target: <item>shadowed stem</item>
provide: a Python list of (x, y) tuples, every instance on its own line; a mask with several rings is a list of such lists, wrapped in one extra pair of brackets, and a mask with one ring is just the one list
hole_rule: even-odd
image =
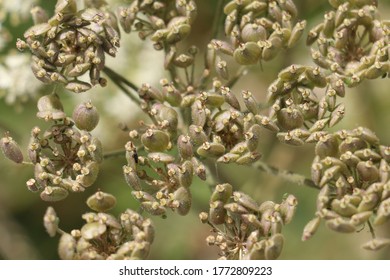
[(216, 39), (218, 35), (219, 29), (219, 28), (221, 25), (220, 23), (222, 15), (223, 15), (223, 8), (224, 0), (218, 0), (216, 12), (216, 16), (214, 18), (212, 30), (212, 39)]
[[(117, 85), (130, 99), (138, 105), (140, 105), (140, 100), (136, 97), (138, 94), (139, 89), (136, 85), (129, 81), (124, 77), (107, 67), (106, 66), (103, 70), (104, 73), (109, 77), (111, 81)], [(137, 93), (135, 94), (127, 89), (124, 85), (128, 86), (131, 90), (132, 90)]]
[(270, 166), (267, 164), (261, 161), (257, 161), (257, 162), (253, 164), (253, 167), (257, 168), (257, 169), (272, 175), (276, 176), (292, 183), (294, 183), (303, 186), (307, 186), (318, 190), (320, 187), (315, 184), (311, 179), (309, 179), (302, 175), (298, 174), (285, 170), (281, 170), (277, 168)]

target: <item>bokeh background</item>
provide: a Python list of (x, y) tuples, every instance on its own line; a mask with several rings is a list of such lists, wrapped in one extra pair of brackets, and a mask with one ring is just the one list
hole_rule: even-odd
[[(231, 182), (235, 188), (250, 194), (258, 201), (272, 200), (280, 201), (284, 193), (293, 193), (299, 200), (297, 212), (292, 222), (283, 229), (286, 240), (280, 259), (390, 259), (390, 248), (376, 252), (363, 250), (360, 245), (371, 239), (368, 227), (362, 228), (361, 232), (352, 234), (341, 234), (331, 231), (322, 224), (314, 237), (305, 243), (301, 241), (303, 227), (314, 215), (317, 191), (303, 186), (298, 186), (247, 167), (227, 166), (218, 166), (220, 179)], [(51, 14), (56, 0), (0, 0), (0, 135), (8, 131), (24, 150), (27, 146), (31, 128), (36, 125), (41, 126), (44, 122), (36, 118), (36, 101), (40, 96), (50, 93), (52, 88), (41, 84), (30, 74), (28, 54), (20, 54), (15, 48), (15, 42), (32, 23), (29, 12), (33, 5), (39, 4)], [(0, 259), (58, 259), (57, 248), (58, 237), (50, 238), (46, 233), (42, 223), (42, 218), (49, 204), (41, 201), (38, 195), (28, 191), (24, 183), (32, 176), (32, 167), (20, 166), (8, 161), (1, 154), (0, 159)], [(185, 218), (169, 212), (167, 219), (152, 217), (156, 230), (156, 237), (151, 250), (150, 259), (216, 259), (218, 251), (206, 245), (205, 239), (210, 233), (210, 227), (199, 223), (198, 212), (208, 210), (209, 188), (199, 180), (192, 186), (193, 208)], [(128, 136), (118, 128), (120, 123), (134, 129), (143, 117), (142, 112), (122, 93), (110, 83), (106, 88), (94, 88), (88, 92), (78, 95), (64, 91), (59, 93), (67, 114), (71, 115), (74, 105), (91, 99), (100, 111), (101, 121), (93, 133), (100, 138), (106, 151), (122, 150)], [(348, 89), (345, 100), (347, 116), (334, 129), (350, 129), (360, 126), (367, 126), (375, 132), (384, 144), (390, 144), (390, 109), (389, 79), (379, 79), (374, 81), (366, 81), (356, 89)], [(61, 219), (60, 226), (67, 232), (84, 224), (80, 215), (89, 210), (84, 202), (97, 188), (116, 195), (118, 202), (112, 213), (117, 215), (127, 208), (138, 209), (138, 203), (131, 197), (131, 190), (124, 181), (121, 168), (125, 163), (124, 156), (106, 160), (103, 164), (97, 182), (84, 193), (71, 195), (65, 200), (52, 205)], [(157, 86), (159, 79), (167, 76), (163, 69), (163, 53), (155, 51), (149, 41), (141, 41), (136, 34), (122, 34), (121, 47), (116, 59), (110, 59), (106, 64), (138, 85), (146, 82)], [(263, 70), (256, 66), (234, 86), (233, 91), (239, 93), (243, 88), (252, 91), (259, 102), (264, 102), (267, 87), (276, 78), (278, 71), (292, 63), (312, 65), (309, 48), (305, 46), (304, 37), (295, 48), (281, 54), (278, 59), (263, 64)], [(265, 132), (260, 147), (264, 160), (273, 166), (310, 176), (310, 165), (313, 158), (313, 146), (291, 147), (278, 143), (272, 134)], [(197, 0), (198, 14), (192, 33), (187, 41), (188, 45), (194, 44), (203, 50), (210, 39), (212, 23), (217, 4), (217, 0)], [(323, 13), (331, 8), (326, 0), (295, 0), (301, 18), (308, 21), (306, 32), (322, 20)], [(390, 0), (379, 0), (382, 18), (390, 19)], [(377, 235), (390, 238), (390, 223), (378, 228)], [(107, 0), (113, 7), (129, 2)], [(200, 53), (197, 65), (201, 68), (204, 54)]]

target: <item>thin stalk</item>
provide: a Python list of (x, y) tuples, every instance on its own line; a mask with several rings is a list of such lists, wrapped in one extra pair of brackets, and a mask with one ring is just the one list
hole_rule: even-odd
[(115, 151), (109, 152), (103, 155), (104, 160), (105, 159), (112, 158), (116, 157), (125, 156), (126, 152), (126, 150), (119, 150)]
[(138, 92), (139, 88), (131, 82), (119, 74), (107, 67), (106, 66), (103, 70), (104, 73), (109, 77), (111, 81), (117, 85), (130, 99), (138, 105), (140, 105), (140, 100), (137, 98), (135, 94), (134, 94), (123, 85), (125, 85), (132, 89), (138, 96)]
[(216, 39), (218, 35), (219, 29), (220, 25), (221, 26), (220, 22), (223, 14), (223, 8), (224, 0), (218, 0), (217, 6), (216, 15), (214, 18), (212, 30), (212, 39)]
[(367, 223), (369, 227), (370, 232), (373, 239), (377, 238), (376, 237), (376, 235), (373, 227), (370, 221), (367, 221)]
[(260, 161), (258, 161), (252, 166), (256, 168), (258, 168), (257, 169), (272, 175), (276, 176), (292, 183), (313, 188), (318, 190), (320, 187), (316, 185), (313, 181), (300, 174), (295, 173), (285, 170), (281, 170), (272, 166), (270, 166), (264, 162)]

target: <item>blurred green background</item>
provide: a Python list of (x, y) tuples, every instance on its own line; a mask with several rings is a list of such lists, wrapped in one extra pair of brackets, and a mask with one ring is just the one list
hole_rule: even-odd
[[(292, 184), (250, 168), (233, 166), (218, 166), (220, 178), (229, 181), (236, 189), (249, 193), (259, 201), (269, 200), (280, 201), (284, 193), (293, 193), (299, 200), (298, 210), (292, 222), (283, 229), (286, 240), (280, 259), (390, 259), (389, 248), (376, 252), (372, 252), (361, 249), (361, 245), (370, 239), (368, 227), (355, 234), (338, 234), (321, 225), (315, 236), (307, 242), (300, 241), (303, 227), (314, 215), (317, 191), (309, 188)], [(0, 156), (0, 259), (57, 259), (57, 247), (58, 237), (49, 238), (42, 224), (42, 218), (49, 204), (41, 201), (38, 195), (28, 191), (24, 183), (33, 175), (32, 167), (16, 165)], [(198, 221), (198, 212), (208, 210), (209, 188), (199, 180), (191, 188), (193, 195), (193, 208), (185, 218), (169, 212), (167, 219), (152, 217), (156, 230), (156, 238), (151, 250), (150, 259), (217, 259), (217, 249), (206, 246), (205, 237), (210, 234), (210, 228)], [(75, 104), (83, 100), (92, 100), (101, 113), (101, 121), (93, 133), (100, 138), (106, 151), (120, 150), (128, 140), (127, 135), (117, 127), (121, 122), (134, 129), (144, 115), (112, 84), (103, 89), (97, 88), (80, 95), (68, 92), (59, 93), (67, 114), (71, 114)], [(367, 126), (377, 133), (383, 144), (390, 143), (390, 113), (389, 78), (365, 82), (356, 89), (348, 89), (346, 99), (346, 118), (334, 128), (350, 129), (360, 126)], [(69, 231), (82, 225), (81, 214), (89, 210), (84, 202), (97, 188), (116, 195), (118, 202), (112, 213), (118, 214), (127, 208), (138, 209), (138, 205), (131, 195), (131, 190), (124, 181), (121, 166), (126, 163), (124, 158), (119, 157), (104, 161), (97, 182), (83, 193), (70, 195), (66, 200), (53, 204), (61, 220), (60, 225), (64, 230)], [(36, 91), (28, 93), (33, 97), (26, 99), (17, 89), (23, 88), (23, 82), (28, 84), (32, 80), (25, 80), (15, 85), (16, 92), (1, 86), (18, 73), (10, 71), (0, 76), (0, 134), (8, 130), (25, 151), (31, 128), (36, 125), (44, 127), (44, 122), (35, 118), (37, 97), (51, 92), (52, 88), (38, 85)], [(147, 82), (156, 86), (160, 78), (167, 76), (162, 69), (163, 53), (154, 51), (149, 41), (140, 41), (136, 34), (122, 34), (121, 49), (116, 59), (110, 59), (106, 64), (138, 85)], [(13, 46), (15, 42), (32, 23), (28, 12), (32, 4), (37, 2), (51, 13), (55, 1), (22, 1), (2, 0), (0, 4), (0, 35), (3, 46), (0, 50), (0, 63), (5, 65), (7, 58), (17, 53)], [(292, 63), (312, 65), (309, 48), (304, 45), (304, 37), (295, 48), (284, 53), (276, 60), (263, 64), (263, 71), (255, 67), (235, 85), (233, 92), (240, 92), (242, 88), (252, 91), (260, 102), (264, 102), (266, 89), (280, 70)], [(278, 143), (272, 134), (265, 132), (260, 148), (266, 162), (274, 166), (310, 176), (310, 165), (313, 158), (313, 146), (291, 147)], [(198, 0), (198, 16), (187, 44), (196, 44), (202, 51), (211, 37), (211, 26), (216, 8), (216, 0)], [(308, 20), (307, 31), (322, 20), (323, 13), (331, 8), (326, 0), (295, 0), (300, 12), (300, 18)], [(380, 8), (382, 18), (390, 18), (390, 1), (381, 0)], [(390, 237), (390, 225), (388, 223), (378, 228), (377, 236)], [(128, 1), (107, 1), (115, 6)], [(203, 58), (201, 53), (198, 65), (200, 69)], [(18, 95), (16, 103), (10, 94)]]

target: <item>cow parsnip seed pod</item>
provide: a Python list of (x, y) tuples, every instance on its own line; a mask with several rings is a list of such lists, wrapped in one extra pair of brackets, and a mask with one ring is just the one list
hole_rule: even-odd
[(256, 42), (248, 42), (240, 45), (234, 52), (233, 56), (236, 62), (242, 65), (247, 65), (256, 64), (260, 58), (261, 56), (261, 49)]
[(112, 195), (101, 191), (98, 191), (87, 199), (87, 203), (88, 207), (97, 212), (103, 212), (107, 211), (111, 209), (115, 206), (116, 202), (116, 198)]
[(96, 107), (89, 101), (78, 105), (74, 110), (72, 115), (73, 119), (74, 120), (77, 127), (82, 130), (91, 131), (96, 127), (99, 121), (99, 114)]
[(23, 162), (23, 155), (19, 146), (11, 137), (7, 136), (0, 139), (0, 148), (5, 157), (14, 162), (19, 164)]

